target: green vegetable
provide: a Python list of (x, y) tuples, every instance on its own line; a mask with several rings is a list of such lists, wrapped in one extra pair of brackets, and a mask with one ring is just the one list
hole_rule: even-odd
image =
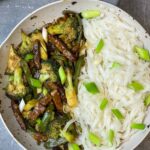
[(31, 76), (32, 77), (30, 69), (27, 63), (28, 62), (26, 62), (23, 60), (21, 60), (21, 66), (23, 70), (29, 85), (31, 85), (30, 80)]
[(141, 59), (146, 61), (150, 61), (150, 56), (149, 51), (143, 48), (141, 48), (138, 46), (134, 46), (135, 53), (136, 51), (139, 56), (140, 59), (141, 57)]
[(17, 85), (21, 83), (22, 83), (22, 70), (19, 66), (18, 69), (17, 67), (14, 73), (14, 84)]
[(88, 83), (84, 83), (84, 85), (87, 91), (91, 93), (92, 94), (96, 94), (100, 92), (97, 86), (94, 82), (90, 82)]
[(42, 67), (40, 71), (40, 78), (39, 79), (42, 83), (46, 81), (46, 80), (50, 80), (52, 82), (56, 82), (57, 80), (57, 76), (54, 71), (53, 67), (50, 62), (46, 61), (48, 62), (44, 62), (40, 65), (42, 65)]
[(33, 108), (34, 108), (38, 101), (34, 99), (33, 99), (29, 101), (28, 101), (24, 108), (24, 111), (29, 111)]
[(50, 139), (46, 142), (44, 143), (44, 147), (48, 149), (55, 148), (58, 146), (62, 145), (68, 142), (66, 140), (65, 138), (59, 138), (57, 139)]
[(34, 57), (34, 55), (30, 53), (31, 54), (26, 54), (25, 58), (23, 59), (28, 62), (29, 61), (33, 59)]
[(75, 68), (74, 81), (74, 85), (77, 93), (78, 84), (78, 80), (81, 70), (81, 69), (85, 62), (84, 57), (86, 56), (81, 55), (83, 56), (80, 56), (76, 63)]
[(18, 53), (22, 56), (26, 55), (26, 54), (31, 52), (33, 48), (33, 43), (30, 37), (27, 35), (22, 31), (21, 34), (22, 38), (22, 42), (18, 49)]
[(43, 95), (46, 96), (48, 94), (48, 90), (44, 87), (42, 93), (43, 91)]
[(19, 67), (17, 67), (14, 72), (14, 79), (10, 82), (9, 83), (7, 87), (6, 88), (6, 94), (11, 98), (15, 99), (19, 99), (23, 97), (28, 93), (28, 89), (24, 84), (22, 78), (22, 69)]
[(75, 143), (72, 143), (68, 144), (68, 150), (80, 150), (80, 147)]
[(101, 52), (101, 51), (104, 46), (104, 40), (102, 39), (101, 38), (95, 50), (97, 54), (98, 53)]
[(124, 116), (122, 114), (119, 110), (120, 109), (112, 109), (112, 112), (116, 118), (120, 120), (124, 119)]
[(73, 86), (72, 79), (72, 75), (69, 69), (66, 70), (67, 76), (67, 87), (65, 88), (65, 92), (67, 100), (68, 105), (71, 107), (73, 107), (77, 106), (78, 101), (77, 98), (76, 92), (74, 87)]
[(98, 16), (100, 16), (100, 11), (98, 10), (84, 10), (86, 11), (82, 11), (81, 14), (83, 18), (89, 19), (94, 18)]
[(9, 80), (8, 78), (9, 82), (10, 82), (14, 80), (14, 76), (13, 75), (9, 75)]
[(108, 139), (111, 144), (113, 144), (113, 142), (115, 134), (113, 130), (111, 128), (108, 133)]
[(104, 98), (101, 103), (100, 105), (100, 109), (103, 110), (105, 109), (108, 103), (108, 99)]
[(127, 87), (135, 91), (136, 92), (140, 91), (144, 89), (144, 86), (140, 83), (137, 81), (133, 81), (127, 85)]
[(62, 66), (61, 66), (58, 71), (59, 72), (59, 76), (62, 84), (64, 84), (66, 80), (66, 78), (67, 78), (64, 70)]
[(93, 133), (91, 132), (89, 132), (88, 135), (88, 137), (91, 143), (97, 146), (100, 146), (101, 141), (100, 137), (99, 137)]
[(16, 68), (19, 67), (20, 61), (21, 59), (16, 53), (13, 45), (12, 44), (9, 52), (9, 54), (7, 66), (5, 73), (8, 74), (13, 74)]
[(43, 132), (41, 133), (46, 132), (47, 129), (50, 122), (53, 118), (53, 114), (50, 112), (45, 112), (41, 121), (39, 118), (36, 125), (36, 130), (39, 132)]
[(121, 64), (117, 62), (113, 62), (111, 68), (112, 69), (116, 68), (120, 68), (122, 65)]
[(61, 136), (65, 138), (68, 142), (73, 142), (75, 139), (74, 135), (73, 135), (69, 132), (61, 131)]
[(30, 82), (32, 87), (41, 88), (42, 86), (41, 82), (40, 81), (40, 80), (32, 78), (30, 78)]
[(145, 106), (149, 106), (150, 104), (150, 94), (147, 96), (146, 97), (144, 101)]
[(145, 129), (145, 124), (141, 123), (132, 123), (131, 126), (132, 129), (136, 129), (143, 130)]

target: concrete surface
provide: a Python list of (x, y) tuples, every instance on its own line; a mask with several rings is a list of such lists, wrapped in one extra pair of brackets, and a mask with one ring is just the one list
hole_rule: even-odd
[[(15, 25), (23, 18), (28, 14), (41, 6), (54, 1), (56, 0), (0, 0), (0, 43), (4, 40)], [(150, 11), (150, 0), (120, 0), (119, 5), (120, 7), (124, 9), (128, 12), (144, 26), (150, 34), (150, 18), (148, 18)], [(0, 150), (21, 150), (21, 149), (12, 138), (6, 130), (0, 119)], [(150, 150), (150, 134), (137, 149), (136, 147), (136, 150)], [(117, 4), (117, 1), (119, 0), (103, 0), (114, 4)]]

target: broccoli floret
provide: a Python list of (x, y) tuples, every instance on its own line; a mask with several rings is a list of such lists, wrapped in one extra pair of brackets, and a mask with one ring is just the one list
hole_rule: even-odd
[(15, 69), (14, 74), (14, 80), (10, 82), (9, 83), (7, 87), (6, 88), (6, 94), (10, 97), (14, 99), (20, 99), (26, 95), (28, 91), (28, 88), (23, 84), (22, 75), (22, 69), (19, 67)]
[(42, 69), (40, 71), (40, 81), (43, 82), (49, 79), (51, 82), (56, 82), (57, 80), (57, 76), (54, 71), (52, 65), (48, 62), (43, 62), (42, 65)]
[(27, 35), (22, 31), (21, 34), (22, 38), (22, 42), (19, 48), (18, 47), (18, 51), (19, 55), (23, 56), (26, 55), (26, 54), (31, 52), (33, 48), (33, 43), (30, 37)]
[(19, 56), (15, 53), (15, 48), (14, 50), (13, 44), (10, 49), (8, 60), (6, 71), (6, 74), (13, 74), (15, 69), (17, 68), (15, 67), (18, 67), (20, 63), (20, 59), (21, 60)]

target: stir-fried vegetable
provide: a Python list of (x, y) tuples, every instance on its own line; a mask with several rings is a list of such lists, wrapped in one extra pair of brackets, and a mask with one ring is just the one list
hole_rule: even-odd
[(100, 146), (101, 142), (101, 141), (100, 137), (95, 134), (91, 132), (89, 132), (88, 135), (88, 137), (92, 144), (97, 145), (95, 146)]
[(131, 126), (132, 129), (144, 130), (145, 128), (145, 124), (141, 123), (132, 123)]
[(102, 49), (104, 46), (104, 40), (102, 39), (101, 38), (95, 50), (97, 52), (95, 53), (100, 53)]
[(18, 49), (18, 51), (19, 55), (23, 56), (28, 53), (32, 52), (33, 47), (33, 43), (31, 39), (27, 34), (26, 36), (26, 33), (22, 31), (21, 34), (22, 38), (22, 42)]
[(140, 83), (137, 81), (133, 81), (127, 85), (127, 87), (135, 91), (136, 92), (140, 91), (144, 89), (144, 86)]
[(69, 69), (66, 70), (67, 76), (67, 87), (65, 88), (65, 92), (67, 100), (67, 102), (70, 107), (73, 107), (77, 106), (78, 102), (76, 92), (74, 87), (73, 86), (72, 79), (72, 75)]
[(59, 68), (59, 76), (62, 84), (64, 84), (66, 80), (66, 75), (64, 70), (62, 66)]
[(84, 83), (84, 85), (87, 91), (91, 93), (92, 94), (96, 94), (100, 92), (97, 86), (94, 82), (87, 82), (89, 83)]
[[(74, 123), (69, 127), (67, 131), (63, 130), (67, 122), (73, 118), (63, 109), (68, 103), (68, 107), (72, 108), (76, 106), (78, 102), (76, 92), (78, 85), (78, 78), (81, 72), (81, 68), (84, 64), (84, 56), (80, 56), (80, 52), (85, 42), (82, 23), (80, 15), (74, 12), (70, 11), (63, 11), (64, 16), (60, 18), (56, 21), (43, 27), (42, 29), (36, 30), (29, 34), (24, 33), (26, 32), (21, 31), (22, 42), (16, 48), (12, 45), (10, 49), (10, 53), (8, 58), (8, 62), (6, 70), (6, 74), (8, 75), (8, 83), (6, 87), (6, 95), (11, 98), (11, 106), (13, 110), (15, 116), (22, 129), (32, 132), (33, 138), (39, 143), (44, 142), (44, 147), (52, 149), (68, 149), (68, 142), (74, 142), (78, 135), (76, 123)], [(77, 150), (80, 148), (75, 144), (71, 144), (72, 150)]]
[(16, 54), (16, 50), (15, 50), (13, 45), (12, 44), (9, 52), (9, 54), (7, 66), (5, 73), (8, 74), (13, 74), (16, 68), (20, 66), (19, 65), (21, 58)]
[(98, 10), (85, 10), (84, 12), (83, 10), (81, 14), (83, 18), (88, 19), (94, 18), (98, 16), (100, 16), (100, 11)]
[(150, 61), (150, 55), (149, 51), (143, 48), (141, 48), (138, 46), (134, 46), (135, 53), (136, 51), (139, 56), (140, 59), (141, 57), (141, 59), (146, 61)]
[(112, 109), (112, 112), (116, 118), (120, 120), (124, 119), (124, 117), (120, 111), (119, 109)]
[(68, 146), (68, 150), (80, 150), (80, 147), (75, 143), (70, 143)]

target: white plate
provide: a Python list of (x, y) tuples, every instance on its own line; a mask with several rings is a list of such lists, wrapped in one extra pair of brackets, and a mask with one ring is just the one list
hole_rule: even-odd
[[(7, 62), (8, 54), (10, 46), (10, 44), (14, 44), (16, 46), (20, 43), (21, 39), (20, 29), (21, 30), (22, 28), (25, 32), (29, 33), (32, 32), (35, 28), (39, 28), (42, 27), (45, 23), (52, 22), (54, 18), (55, 19), (56, 19), (62, 15), (62, 11), (66, 9), (75, 10), (73, 11), (81, 12), (82, 10), (89, 9), (95, 9), (100, 7), (100, 5), (103, 5), (110, 8), (114, 10), (115, 14), (116, 13), (127, 20), (131, 26), (133, 26), (138, 30), (140, 37), (144, 43), (144, 46), (149, 49), (150, 49), (150, 38), (149, 36), (140, 24), (136, 22), (133, 18), (126, 13), (120, 9), (110, 4), (96, 0), (65, 0), (63, 1), (55, 2), (42, 7), (30, 14), (19, 23), (13, 30), (2, 44), (1, 46), (0, 53), (0, 61), (1, 59), (0, 68), (0, 72), (2, 75), (2, 83), (0, 86), (0, 93), (2, 102), (1, 105), (1, 112), (2, 110), (1, 118), (2, 118), (5, 125), (9, 132), (12, 136), (22, 148), (30, 149), (35, 150), (41, 150), (45, 149), (41, 146), (38, 146), (31, 136), (27, 133), (20, 129), (20, 128), (16, 120), (10, 107), (10, 99), (6, 98), (4, 90), (1, 89), (4, 88), (6, 84), (6, 76), (4, 76), (4, 74)], [(146, 136), (149, 132), (150, 129), (146, 129), (146, 130), (139, 132), (123, 144), (121, 149), (124, 150), (130, 150), (135, 148)], [(145, 119), (146, 124), (150, 124), (150, 113), (147, 113), (147, 115)], [(73, 5), (72, 2), (74, 1), (78, 2), (77, 3)], [(35, 18), (31, 20), (31, 17)], [(38, 16), (37, 17), (33, 17), (34, 16)]]

